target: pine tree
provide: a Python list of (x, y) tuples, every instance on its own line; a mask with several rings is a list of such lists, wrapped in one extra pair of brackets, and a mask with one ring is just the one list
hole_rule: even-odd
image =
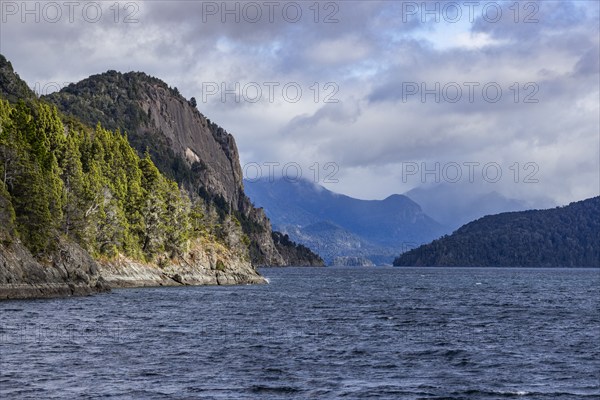
[(169, 187), (166, 193), (166, 200), (165, 243), (165, 251), (169, 253), (171, 257), (180, 256), (187, 250), (187, 244), (190, 237), (191, 227), (190, 221), (191, 207), (190, 199), (185, 191), (180, 191), (178, 185), (174, 182), (168, 182)]
[(66, 139), (64, 147), (64, 153), (60, 163), (61, 174), (61, 178), (63, 182), (63, 220), (61, 226), (62, 232), (66, 235), (72, 235), (80, 242), (84, 241), (85, 221), (85, 199), (84, 176), (81, 161), (81, 155), (74, 135), (69, 135)]
[(39, 254), (44, 252), (49, 249), (53, 226), (52, 215), (50, 211), (48, 193), (45, 186), (44, 176), (39, 166), (28, 160), (26, 160), (22, 171), (15, 180), (13, 188), (10, 192), (14, 209), (16, 214), (16, 219), (18, 230), (23, 241), (33, 254)]

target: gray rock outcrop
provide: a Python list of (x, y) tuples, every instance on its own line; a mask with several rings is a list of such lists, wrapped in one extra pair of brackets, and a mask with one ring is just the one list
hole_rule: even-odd
[(26, 248), (18, 242), (0, 244), (0, 299), (18, 299), (44, 297), (64, 297), (76, 295), (85, 295), (109, 291), (110, 287), (100, 274), (99, 265), (90, 257), (88, 253), (76, 244), (60, 241), (58, 248), (50, 259), (43, 261), (36, 260)]

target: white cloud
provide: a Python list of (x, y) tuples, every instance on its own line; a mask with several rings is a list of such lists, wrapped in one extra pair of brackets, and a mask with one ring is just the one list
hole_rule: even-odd
[(354, 62), (362, 60), (370, 54), (371, 49), (368, 43), (357, 35), (350, 35), (340, 38), (322, 41), (307, 49), (307, 59), (322, 65), (348, 63)]
[(483, 33), (462, 32), (455, 36), (452, 41), (457, 45), (454, 46), (471, 50), (476, 49), (480, 49), (487, 46), (497, 46), (507, 42), (493, 39), (489, 34)]

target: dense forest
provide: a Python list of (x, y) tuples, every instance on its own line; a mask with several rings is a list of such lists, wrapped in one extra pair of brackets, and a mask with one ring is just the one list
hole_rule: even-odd
[(275, 231), (271, 233), (275, 245), (279, 252), (288, 260), (290, 260), (290, 265), (297, 265), (320, 266), (324, 265), (324, 260), (318, 255), (314, 253), (307, 247), (301, 244), (299, 244), (291, 240), (289, 236), (280, 232)]
[(96, 257), (112, 257), (119, 253), (145, 261), (160, 261), (160, 257), (175, 257), (186, 252), (189, 240), (204, 234), (225, 242), (228, 231), (239, 227), (239, 222), (228, 216), (221, 217), (199, 198), (193, 198), (160, 173), (148, 155), (140, 157), (129, 144), (126, 136), (118, 131), (108, 131), (98, 124), (95, 129), (90, 129), (73, 119), (63, 119), (55, 107), (37, 101), (19, 102), (13, 106), (8, 101), (0, 99), (0, 218), (3, 241), (18, 237), (38, 259), (51, 252), (61, 235), (74, 240)]
[(393, 264), (397, 266), (470, 266), (523, 267), (600, 267), (600, 196), (590, 199), (573, 203), (567, 206), (553, 209), (504, 213), (485, 217), (465, 225), (452, 234), (405, 253), (398, 257)]

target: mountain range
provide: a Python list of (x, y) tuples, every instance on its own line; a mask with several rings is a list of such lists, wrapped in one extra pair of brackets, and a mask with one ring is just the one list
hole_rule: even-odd
[(264, 208), (275, 229), (288, 234), (291, 239), (309, 247), (322, 256), (325, 261), (331, 264), (336, 257), (361, 257), (378, 264), (390, 264), (401, 249), (414, 248), (420, 244), (428, 242), (446, 233), (446, 228), (425, 214), (419, 205), (406, 196), (400, 195), (393, 195), (383, 200), (361, 200), (333, 192), (319, 185), (306, 180), (291, 180), (284, 177), (276, 180), (262, 179), (244, 181), (246, 192), (256, 206)]

